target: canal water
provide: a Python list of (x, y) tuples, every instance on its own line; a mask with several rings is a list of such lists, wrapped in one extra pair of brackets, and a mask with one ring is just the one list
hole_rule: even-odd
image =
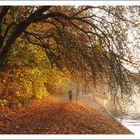
[(139, 120), (137, 119), (138, 120), (130, 119), (118, 119), (120, 123), (126, 127), (136, 135), (140, 135), (140, 118)]

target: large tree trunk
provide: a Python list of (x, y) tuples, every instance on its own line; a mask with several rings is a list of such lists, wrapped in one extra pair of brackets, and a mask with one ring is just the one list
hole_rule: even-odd
[(6, 43), (5, 44), (2, 48), (3, 48), (0, 54), (0, 70), (1, 72), (4, 67), (7, 56), (12, 46), (16, 40), (27, 27), (29, 26), (30, 22), (23, 22), (25, 21), (22, 22), (18, 25), (10, 36)]
[(4, 67), (6, 59), (7, 53), (5, 52), (6, 53), (2, 53), (4, 52), (0, 53), (0, 70), (1, 72)]
[[(6, 42), (4, 42), (5, 38), (6, 37), (2, 38), (1, 34), (2, 30), (2, 26), (1, 26), (0, 27), (0, 48), (2, 48), (1, 52), (0, 53), (0, 71), (2, 70), (5, 64), (5, 63), (8, 53), (15, 41), (24, 31), (32, 22), (34, 22), (42, 20), (43, 19), (39, 17), (43, 17), (42, 16), (46, 19), (54, 15), (50, 15), (50, 12), (49, 14), (44, 17), (43, 15), (43, 12), (47, 11), (52, 6), (44, 6), (40, 8), (35, 11), (33, 12), (35, 13), (30, 13), (32, 14), (28, 17), (23, 21), (22, 21), (17, 25), (16, 26)], [(7, 13), (10, 8), (11, 7), (4, 7), (0, 14), (0, 25), (2, 25), (1, 24), (4, 17)], [(8, 26), (6, 30), (8, 31), (11, 26)], [(4, 46), (2, 45), (5, 44)]]

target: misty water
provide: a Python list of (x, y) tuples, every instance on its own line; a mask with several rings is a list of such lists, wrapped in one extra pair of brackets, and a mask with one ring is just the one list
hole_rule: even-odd
[(124, 126), (126, 127), (132, 132), (136, 135), (140, 134), (140, 120), (136, 119), (138, 120), (130, 119), (124, 119), (126, 118), (122, 119), (118, 118), (119, 122)]
[(140, 99), (140, 96), (133, 95), (135, 96), (133, 96), (134, 104), (131, 106), (126, 107), (129, 109), (127, 109), (128, 111), (128, 115), (122, 118), (118, 118), (119, 122), (126, 127), (136, 135), (140, 135), (140, 101), (139, 103)]

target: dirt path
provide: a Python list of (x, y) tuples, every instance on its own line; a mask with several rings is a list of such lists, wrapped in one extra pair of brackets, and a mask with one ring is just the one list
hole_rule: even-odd
[(130, 134), (130, 131), (129, 131), (122, 127), (119, 123), (115, 121), (106, 113), (94, 108), (84, 104), (71, 102), (59, 100), (58, 98), (50, 96), (46, 99), (42, 101), (35, 101), (31, 103), (29, 107), (25, 108), (16, 109), (12, 109), (5, 107), (0, 109), (0, 133), (3, 134)]
[[(93, 96), (93, 94), (79, 94), (78, 98), (77, 99), (76, 101), (76, 97), (77, 96), (73, 95), (73, 101), (77, 103), (80, 102), (88, 106), (92, 107), (97, 110), (103, 112), (105, 111), (104, 106), (103, 107), (104, 103), (104, 100), (102, 99), (101, 98), (99, 103), (99, 99), (96, 98), (100, 98), (96, 95)], [(64, 95), (56, 95), (56, 97), (57, 97), (64, 102), (68, 102), (69, 98), (68, 100), (68, 95), (66, 94)]]

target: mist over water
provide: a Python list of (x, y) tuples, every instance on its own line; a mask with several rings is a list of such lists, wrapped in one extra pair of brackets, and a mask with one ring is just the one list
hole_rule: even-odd
[(133, 95), (133, 98), (132, 98), (134, 102), (134, 103), (131, 107), (130, 105), (127, 109), (129, 114), (130, 112), (130, 114), (133, 113), (131, 114), (137, 113), (135, 114), (140, 114), (140, 96), (138, 95)]
[(139, 135), (140, 133), (140, 120), (126, 119), (118, 119), (122, 125), (124, 125), (126, 127), (136, 135)]
[(139, 135), (140, 133), (140, 97), (138, 93), (137, 95), (133, 95), (132, 100), (133, 98), (134, 103), (133, 105), (126, 107), (126, 108), (128, 112), (128, 114), (122, 118), (118, 118), (118, 119), (120, 122), (122, 124), (126, 127), (136, 135)]

